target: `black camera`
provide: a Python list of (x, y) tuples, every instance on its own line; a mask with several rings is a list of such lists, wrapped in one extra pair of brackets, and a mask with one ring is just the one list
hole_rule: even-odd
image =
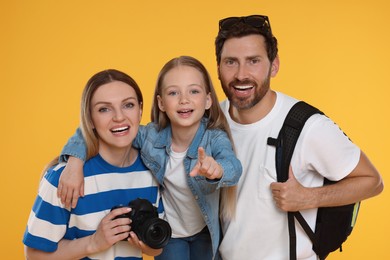
[[(152, 248), (157, 249), (161, 248), (167, 245), (171, 236), (172, 231), (169, 223), (159, 218), (158, 215), (157, 208), (152, 205), (149, 201), (145, 199), (137, 198), (136, 200), (130, 201), (128, 205), (132, 210), (128, 213), (120, 215), (115, 218), (130, 218), (132, 221), (131, 225), (131, 229), (137, 236), (141, 240), (147, 245)], [(125, 207), (121, 205), (112, 208), (111, 211), (117, 208)]]

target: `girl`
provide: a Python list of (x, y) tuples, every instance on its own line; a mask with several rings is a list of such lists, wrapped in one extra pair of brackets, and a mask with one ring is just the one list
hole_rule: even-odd
[[(186, 56), (182, 56), (173, 59), (166, 63), (159, 74), (155, 90), (151, 117), (152, 122), (140, 131), (133, 145), (140, 148), (142, 160), (155, 176), (161, 186), (166, 218), (172, 228), (172, 237), (162, 254), (155, 258), (159, 260), (178, 259), (204, 260), (218, 258), (218, 246), (221, 238), (219, 220), (219, 207), (221, 199), (221, 218), (230, 218), (234, 216), (236, 196), (234, 186), (238, 181), (242, 171), (241, 165), (235, 156), (230, 137), (230, 131), (225, 118), (220, 109), (216, 94), (209, 75), (204, 66), (196, 59)], [(83, 149), (69, 149), (65, 147), (63, 154), (81, 154)], [(81, 142), (77, 137), (72, 143), (76, 145)]]
[[(87, 155), (84, 169), (85, 195), (75, 208), (71, 209), (66, 208), (56, 196), (59, 178), (65, 166), (63, 163), (57, 164), (58, 158), (50, 163), (44, 176), (41, 180), (38, 195), (30, 215), (23, 240), (25, 247), (25, 254), (28, 259), (117, 259), (142, 259), (142, 253), (154, 256), (161, 253), (161, 249), (153, 249), (140, 242), (134, 232), (130, 231), (130, 218), (116, 218), (117, 216), (129, 213), (130, 208), (120, 208), (110, 212), (111, 208), (120, 204), (126, 205), (132, 200), (140, 196), (159, 206), (158, 184), (142, 162), (138, 150), (132, 147), (132, 143), (137, 134), (142, 113), (142, 94), (136, 82), (126, 74), (115, 70), (107, 70), (95, 74), (88, 82), (83, 92), (81, 106), (81, 131), (86, 145)], [(130, 235), (129, 241), (121, 241)]]

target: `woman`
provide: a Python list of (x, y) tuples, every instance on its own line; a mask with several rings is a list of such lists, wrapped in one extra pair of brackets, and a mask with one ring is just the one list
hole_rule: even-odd
[(95, 74), (88, 82), (83, 92), (81, 106), (81, 131), (86, 142), (87, 160), (83, 168), (84, 174), (84, 197), (80, 199), (76, 207), (71, 209), (65, 207), (57, 196), (58, 181), (66, 164), (56, 164), (58, 157), (50, 163), (40, 184), (38, 195), (29, 218), (23, 241), (25, 245), (25, 251), (27, 259), (113, 259), (117, 257), (121, 259), (142, 259), (142, 253), (154, 256), (160, 254), (162, 250), (151, 248), (139, 240), (135, 233), (131, 231), (130, 218), (115, 218), (131, 211), (130, 207), (120, 207), (111, 211), (116, 205), (126, 205), (131, 201), (139, 197), (149, 200), (162, 211), (157, 183), (140, 159), (138, 150), (132, 147), (132, 143), (137, 134), (142, 113), (142, 94), (136, 82), (126, 74), (116, 70), (107, 70)]

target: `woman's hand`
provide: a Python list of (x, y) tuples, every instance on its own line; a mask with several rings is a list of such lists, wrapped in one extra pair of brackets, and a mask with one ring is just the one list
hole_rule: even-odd
[(130, 230), (130, 226), (131, 222), (130, 218), (115, 218), (120, 215), (129, 213), (132, 210), (128, 207), (122, 207), (113, 210), (102, 219), (95, 233), (91, 236), (89, 246), (90, 247), (89, 251), (92, 253), (100, 252), (108, 249), (116, 243), (129, 237)]
[(142, 241), (138, 239), (137, 235), (132, 231), (130, 232), (130, 236), (128, 239), (129, 243), (132, 245), (137, 247), (141, 249), (144, 254), (151, 256), (156, 256), (162, 253), (162, 249), (155, 249), (148, 246)]

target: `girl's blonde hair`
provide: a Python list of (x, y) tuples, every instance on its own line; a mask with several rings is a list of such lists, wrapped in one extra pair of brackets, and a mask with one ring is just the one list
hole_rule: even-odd
[[(204, 115), (208, 120), (207, 129), (219, 129), (226, 132), (231, 142), (234, 150), (234, 146), (229, 126), (225, 116), (220, 107), (217, 95), (213, 86), (211, 78), (207, 70), (201, 62), (194, 58), (189, 56), (181, 56), (172, 59), (165, 64), (159, 73), (155, 89), (151, 114), (151, 121), (158, 125), (160, 130), (165, 128), (170, 124), (170, 120), (166, 114), (159, 109), (157, 96), (162, 96), (163, 81), (166, 74), (173, 69), (180, 66), (188, 66), (197, 69), (201, 74), (205, 83), (206, 93), (210, 93), (210, 95), (212, 102), (210, 109), (206, 110)], [(235, 216), (236, 202), (236, 192), (237, 194), (236, 186), (231, 186), (221, 188), (220, 207), (220, 216), (224, 219), (231, 219)]]

